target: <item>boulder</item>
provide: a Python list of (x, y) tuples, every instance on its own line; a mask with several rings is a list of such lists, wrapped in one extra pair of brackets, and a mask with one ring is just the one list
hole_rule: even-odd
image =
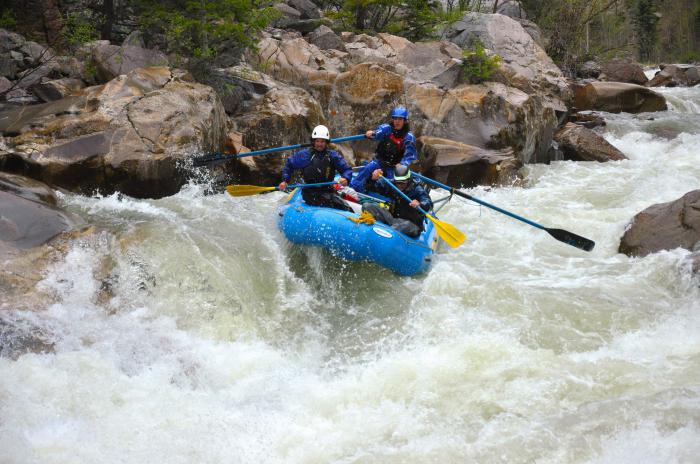
[(12, 82), (5, 77), (1, 75), (0, 76), (0, 96), (1, 96), (12, 88), (13, 85)]
[(538, 46), (539, 45), (542, 49), (546, 49), (548, 41), (544, 36), (539, 26), (535, 23), (526, 19), (514, 17), (513, 19), (517, 21), (532, 38)]
[(62, 78), (58, 79), (45, 81), (34, 84), (31, 88), (32, 93), (41, 99), (42, 101), (47, 102), (61, 99), (85, 87), (85, 84), (82, 80), (70, 78)]
[(594, 113), (586, 112), (577, 112), (569, 115), (569, 121), (581, 126), (591, 129), (598, 127), (606, 126), (606, 122), (604, 118), (598, 114)]
[(692, 65), (679, 65), (662, 65), (661, 69), (652, 79), (648, 81), (647, 86), (652, 87), (661, 87), (693, 86), (700, 83), (700, 67)]
[(0, 173), (0, 241), (15, 248), (23, 249), (37, 246), (45, 243), (59, 234), (74, 229), (79, 221), (56, 206), (56, 199), (46, 186), (33, 180), (19, 176)]
[(566, 159), (578, 161), (595, 161), (599, 162), (614, 161), (628, 159), (624, 154), (591, 129), (572, 123), (568, 123), (554, 135), (554, 139), (558, 144)]
[(17, 75), (19, 68), (17, 65), (16, 61), (12, 59), (9, 53), (4, 54), (0, 54), (0, 77), (3, 77), (11, 79), (15, 79)]
[(279, 40), (268, 36), (260, 42), (257, 53), (251, 57), (251, 61), (256, 68), (282, 82), (304, 88), (310, 91), (317, 88), (328, 88), (334, 81), (342, 65), (339, 60), (334, 60), (326, 55), (317, 47), (300, 38), (289, 40)]
[(635, 216), (620, 241), (619, 251), (629, 256), (643, 256), (663, 250), (670, 250), (680, 247), (691, 251), (700, 239), (700, 190), (693, 190), (677, 200), (666, 203), (651, 206)]
[(582, 86), (574, 86), (574, 107), (578, 110), (596, 110), (617, 113), (623, 112), (634, 113), (661, 111), (667, 110), (666, 100), (662, 95), (647, 88), (633, 84), (613, 82), (592, 82)]
[(99, 82), (106, 82), (111, 80), (118, 76), (128, 73), (136, 69), (157, 66), (168, 66), (168, 61), (167, 56), (160, 51), (142, 48), (137, 46), (127, 45), (118, 46), (104, 43), (99, 44), (92, 48), (92, 58), (96, 67)]
[(578, 76), (584, 79), (597, 79), (603, 71), (601, 70), (603, 69), (599, 62), (592, 61), (587, 61), (580, 66), (577, 73)]
[(12, 154), (0, 156), (0, 169), (28, 174), (42, 181), (78, 192), (91, 193), (98, 189), (104, 193), (119, 191), (135, 197), (160, 197), (176, 193), (187, 180), (187, 172), (181, 164), (194, 154), (220, 150), (227, 130), (225, 113), (219, 98), (212, 89), (189, 81), (186, 74), (161, 67), (134, 70), (103, 85), (85, 89), (78, 94), (45, 104), (11, 109), (0, 112), (0, 129)]
[(641, 85), (645, 85), (648, 80), (641, 65), (627, 60), (611, 60), (602, 65), (602, 74), (599, 76), (600, 80), (629, 83)]
[(695, 86), (700, 84), (700, 66), (692, 66), (686, 69), (685, 76), (688, 86)]
[[(324, 122), (322, 110), (317, 101), (303, 89), (292, 87), (272, 88), (254, 110), (233, 120), (236, 130), (242, 134), (238, 150), (244, 149), (256, 150), (271, 147), (293, 145), (309, 140), (313, 127)], [(238, 166), (242, 182), (261, 183), (261, 185), (278, 182), (283, 164), (289, 153), (282, 152), (270, 155), (242, 158)], [(337, 137), (335, 127), (330, 137)]]
[(417, 144), (420, 155), (419, 159), (421, 171), (426, 175), (450, 186), (463, 187), (473, 187), (477, 185), (511, 185), (519, 179), (518, 170), (522, 167), (522, 163), (514, 155), (511, 150), (499, 151), (480, 148), (447, 139), (425, 136), (417, 138)]
[(341, 38), (331, 29), (327, 26), (323, 25), (318, 28), (309, 34), (307, 40), (312, 44), (322, 50), (334, 49), (342, 51), (345, 51), (345, 45)]
[(227, 113), (231, 115), (238, 115), (251, 110), (253, 106), (259, 102), (267, 92), (275, 86), (275, 82), (266, 75), (254, 70), (249, 65), (239, 65), (221, 69), (215, 71), (219, 78), (227, 85), (218, 92)]
[(300, 13), (300, 19), (317, 19), (321, 17), (321, 13), (318, 7), (310, 0), (287, 0), (287, 4), (293, 8)]
[(0, 190), (28, 200), (53, 206), (57, 206), (57, 198), (54, 192), (48, 185), (30, 178), (6, 172), (0, 172)]
[(461, 19), (444, 30), (444, 37), (465, 49), (472, 49), (478, 42), (492, 52), (501, 56), (500, 73), (504, 83), (530, 93), (539, 90), (546, 91), (552, 96), (564, 101), (571, 97), (567, 82), (561, 71), (544, 51), (516, 20), (497, 14), (465, 13)]

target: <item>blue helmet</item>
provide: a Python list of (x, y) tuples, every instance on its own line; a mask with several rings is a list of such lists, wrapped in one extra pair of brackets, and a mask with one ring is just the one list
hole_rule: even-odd
[(400, 106), (395, 108), (391, 111), (390, 117), (393, 118), (403, 118), (404, 120), (408, 120), (408, 110), (404, 107)]

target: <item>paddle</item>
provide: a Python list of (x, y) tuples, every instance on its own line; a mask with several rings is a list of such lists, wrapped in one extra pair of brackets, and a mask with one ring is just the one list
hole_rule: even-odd
[(452, 193), (480, 204), (518, 220), (540, 229), (544, 230), (556, 239), (567, 244), (586, 251), (590, 251), (595, 247), (595, 242), (591, 240), (568, 231), (561, 229), (547, 228), (535, 222), (522, 217), (479, 199), (461, 191), (419, 174), (412, 172), (414, 176), (428, 183), (446, 190)]
[[(193, 166), (196, 167), (200, 167), (210, 163), (222, 161), (234, 158), (240, 158), (252, 156), (256, 156), (270, 153), (283, 151), (312, 146), (312, 143), (305, 143), (303, 144), (299, 144), (287, 146), (268, 148), (240, 154), (232, 154), (214, 153), (192, 158)], [(330, 140), (330, 143), (337, 143), (365, 138), (365, 134), (356, 135), (338, 138)]]
[[(230, 195), (235, 197), (248, 196), (275, 191), (279, 191), (279, 187), (271, 187), (248, 185), (227, 185), (226, 190)], [(288, 185), (287, 189), (314, 187), (328, 186), (337, 183), (330, 180), (330, 182)]]
[[(415, 208), (434, 224), (438, 234), (450, 247), (457, 247), (463, 243), (466, 238), (464, 234), (452, 225), (439, 220), (429, 214), (421, 208)], [(383, 176), (379, 177), (400, 195), (409, 203), (412, 201), (409, 197), (396, 186)]]

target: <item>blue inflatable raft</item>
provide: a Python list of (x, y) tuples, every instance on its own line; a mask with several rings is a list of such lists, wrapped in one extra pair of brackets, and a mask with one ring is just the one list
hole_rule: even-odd
[(358, 223), (350, 219), (358, 219), (358, 214), (330, 208), (311, 206), (304, 203), (301, 196), (301, 190), (297, 189), (279, 210), (279, 227), (289, 241), (296, 244), (318, 246), (326, 249), (336, 256), (349, 261), (369, 261), (389, 269), (399, 275), (410, 276), (427, 271), (431, 264), (433, 254), (437, 246), (438, 238), (433, 223), (428, 220), (421, 235), (414, 239), (407, 236), (378, 221), (373, 224)]

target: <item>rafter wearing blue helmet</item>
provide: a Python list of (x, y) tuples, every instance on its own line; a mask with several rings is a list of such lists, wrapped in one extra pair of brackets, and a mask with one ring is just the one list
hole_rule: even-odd
[(391, 124), (382, 124), (373, 130), (368, 130), (365, 134), (367, 138), (373, 139), (378, 141), (374, 159), (360, 170), (352, 180), (351, 187), (357, 191), (365, 192), (365, 183), (371, 178), (375, 181), (381, 174), (392, 180), (395, 167), (400, 164), (409, 167), (417, 158), (415, 138), (410, 130), (408, 121), (409, 113), (405, 107), (400, 106), (393, 109), (390, 114)]

